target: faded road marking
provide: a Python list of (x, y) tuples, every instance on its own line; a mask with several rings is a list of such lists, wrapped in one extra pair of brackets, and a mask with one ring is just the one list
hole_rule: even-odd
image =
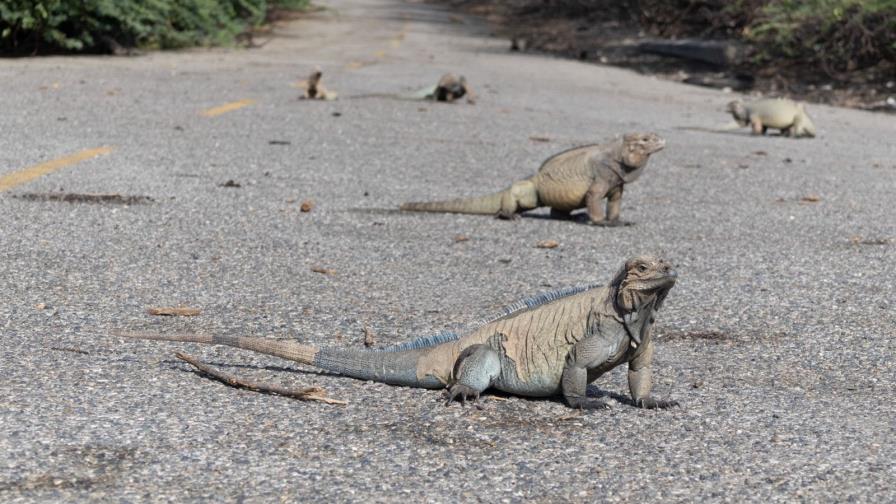
[(96, 148), (83, 150), (74, 154), (29, 167), (7, 175), (0, 176), (0, 192), (5, 191), (14, 187), (24, 184), (44, 175), (51, 173), (68, 166), (102, 155), (110, 153), (113, 150), (109, 147), (100, 147)]
[(205, 110), (200, 114), (207, 117), (215, 117), (256, 103), (256, 101), (252, 99), (244, 99), (238, 101), (227, 103), (223, 105)]

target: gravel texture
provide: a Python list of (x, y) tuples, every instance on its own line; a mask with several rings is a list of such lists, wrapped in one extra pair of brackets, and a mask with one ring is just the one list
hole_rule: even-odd
[[(509, 42), (490, 38), (480, 23), (431, 6), (388, 0), (333, 0), (327, 9), (280, 28), (272, 42), (257, 50), (199, 50), (121, 58), (66, 57), (8, 60), (0, 64), (0, 175), (88, 148), (110, 145), (113, 151), (0, 194), (0, 426), (0, 499), (4, 502), (138, 501), (593, 502), (832, 502), (896, 500), (896, 409), (893, 404), (896, 342), (896, 144), (893, 117), (810, 105), (820, 136), (812, 140), (689, 131), (680, 126), (711, 126), (727, 121), (722, 108), (733, 96), (639, 76), (624, 70), (508, 52)], [(443, 406), (441, 392), (393, 387), (322, 374), (285, 361), (234, 349), (127, 340), (110, 335), (112, 330), (203, 331), (300, 339), (315, 344), (363, 347), (367, 326), (381, 346), (473, 321), (514, 300), (550, 288), (609, 279), (626, 258), (645, 252), (674, 261), (681, 277), (658, 317), (655, 394), (682, 402), (674, 411), (639, 411), (615, 400), (610, 410), (582, 415), (557, 401), (488, 396), (478, 407)], [(511, 223), (478, 216), (396, 213), (402, 201), (470, 195), (498, 189), (534, 171), (542, 159), (559, 150), (634, 130), (653, 130), (669, 140), (641, 179), (626, 189), (622, 213), (633, 227), (606, 229), (546, 219), (546, 211)], [(334, 406), (236, 390), (199, 376), (172, 355), (185, 350), (231, 373), (292, 386), (321, 386), (348, 406)], [(408, 91), (434, 83), (445, 70), (465, 74), (480, 97), (476, 106), (421, 103), (355, 95)], [(322, 66), (326, 85), (341, 94), (335, 102), (299, 102), (294, 84), (316, 65)], [(138, 204), (68, 202), (17, 195), (60, 191), (149, 197)], [(593, 394), (627, 395), (623, 368), (597, 381)], [(249, 97), (256, 104), (213, 118), (200, 116), (203, 109)], [(198, 317), (152, 317), (147, 307), (198, 306)], [(560, 242), (553, 250), (535, 247), (542, 239)], [(299, 209), (305, 199), (315, 201), (310, 213)]]

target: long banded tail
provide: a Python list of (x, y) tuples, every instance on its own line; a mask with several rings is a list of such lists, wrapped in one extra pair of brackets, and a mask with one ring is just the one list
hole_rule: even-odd
[(331, 348), (321, 348), (292, 341), (276, 340), (267, 338), (200, 334), (165, 334), (134, 332), (115, 332), (114, 335), (137, 339), (222, 345), (249, 350), (312, 366), (323, 370), (358, 379), (369, 380), (395, 385), (426, 388), (441, 388), (445, 385), (436, 378), (429, 376), (421, 380), (416, 377), (417, 358), (429, 348), (416, 348), (400, 351), (371, 351)]
[(458, 213), (469, 214), (484, 214), (493, 215), (498, 213), (501, 209), (501, 202), (504, 191), (482, 196), (456, 199), (444, 201), (426, 202), (415, 202), (405, 203), (400, 206), (400, 210), (405, 211), (430, 212)]

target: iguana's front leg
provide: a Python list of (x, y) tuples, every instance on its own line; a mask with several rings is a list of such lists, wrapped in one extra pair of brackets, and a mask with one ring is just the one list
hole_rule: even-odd
[(757, 135), (765, 135), (767, 131), (767, 127), (763, 125), (762, 121), (758, 116), (754, 116), (750, 118), (752, 134)]
[(586, 210), (591, 224), (599, 224), (605, 221), (605, 213), (602, 205), (602, 201), (607, 194), (609, 188), (607, 183), (601, 179), (592, 183), (586, 194)]
[(671, 400), (661, 400), (655, 399), (650, 396), (650, 392), (652, 387), (652, 375), (651, 366), (654, 348), (652, 341), (647, 341), (642, 347), (640, 353), (633, 359), (629, 362), (628, 379), (630, 391), (634, 405), (637, 407), (648, 409), (667, 408), (680, 405), (677, 401)]
[[(586, 195), (586, 205), (588, 210), (589, 220), (591, 225), (606, 227), (613, 227), (630, 225), (631, 223), (626, 222), (619, 219), (623, 189), (622, 185), (609, 189), (607, 182), (594, 182)], [(605, 215), (601, 206), (601, 201), (605, 195), (607, 198), (607, 211)]]
[(586, 409), (603, 409), (609, 407), (607, 403), (599, 399), (587, 397), (588, 371), (589, 367), (595, 367), (596, 363), (606, 362), (612, 352), (610, 344), (592, 335), (577, 343), (570, 351), (567, 357), (566, 364), (562, 374), (561, 383), (561, 391), (567, 405), (573, 408)]

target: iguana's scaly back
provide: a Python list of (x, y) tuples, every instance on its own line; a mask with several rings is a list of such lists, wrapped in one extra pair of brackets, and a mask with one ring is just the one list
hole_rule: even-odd
[(462, 351), (470, 346), (489, 342), (493, 337), (499, 337), (505, 353), (515, 364), (518, 377), (523, 381), (546, 378), (548, 373), (556, 373), (562, 370), (562, 362), (570, 347), (586, 335), (588, 314), (594, 307), (595, 299), (607, 298), (605, 291), (610, 287), (572, 289), (562, 296), (549, 296), (536, 303), (519, 308), (502, 317), (493, 320), (466, 334), (459, 339), (427, 350), (421, 355), (417, 365), (417, 379), (432, 377), (449, 384), (453, 378), (454, 364)]

